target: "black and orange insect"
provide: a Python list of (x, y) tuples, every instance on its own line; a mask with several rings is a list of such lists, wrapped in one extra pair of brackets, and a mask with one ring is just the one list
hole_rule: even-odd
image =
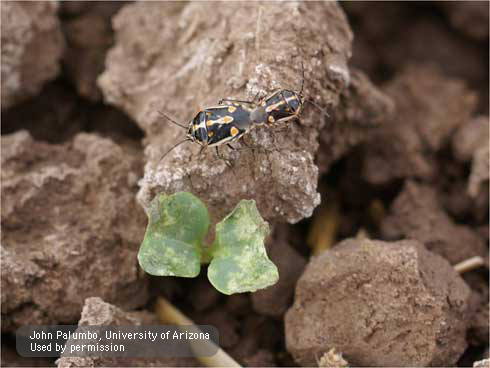
[(219, 103), (228, 102), (237, 102), (251, 106), (250, 117), (252, 126), (259, 125), (276, 125), (299, 117), (303, 109), (305, 102), (311, 103), (327, 116), (326, 112), (312, 100), (306, 98), (303, 93), (304, 83), (304, 68), (302, 63), (302, 79), (300, 91), (298, 92), (288, 89), (277, 89), (265, 97), (260, 99), (258, 102), (229, 99), (222, 99)]
[(276, 125), (292, 119), (298, 119), (303, 109), (305, 101), (312, 104), (328, 116), (324, 110), (314, 102), (306, 98), (303, 94), (304, 80), (304, 68), (302, 63), (302, 80), (300, 92), (288, 89), (278, 89), (257, 102), (231, 99), (223, 99), (219, 101), (218, 106), (206, 108), (198, 112), (196, 116), (186, 125), (178, 123), (162, 112), (160, 113), (171, 122), (187, 130), (186, 138), (172, 147), (163, 155), (161, 160), (171, 151), (182, 143), (190, 141), (201, 145), (203, 149), (209, 147), (216, 147), (217, 154), (220, 157), (217, 147), (226, 143), (230, 148), (235, 149), (228, 144), (236, 141), (258, 125)]
[(160, 112), (164, 117), (174, 124), (187, 130), (185, 138), (169, 149), (162, 157), (161, 160), (172, 150), (184, 142), (192, 142), (201, 145), (202, 149), (210, 147), (216, 147), (216, 151), (219, 145), (228, 144), (236, 141), (242, 137), (250, 128), (251, 123), (250, 116), (250, 110), (243, 105), (238, 103), (231, 103), (229, 104), (206, 108), (198, 112), (192, 120), (186, 125), (177, 122), (164, 113)]

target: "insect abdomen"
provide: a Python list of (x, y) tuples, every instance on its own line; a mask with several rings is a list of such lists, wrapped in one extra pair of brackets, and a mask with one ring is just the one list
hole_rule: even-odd
[(237, 104), (232, 104), (230, 105), (226, 105), (208, 108), (203, 111), (206, 118), (204, 124), (200, 122), (199, 127), (205, 128), (205, 136), (200, 132), (199, 136), (194, 137), (202, 144), (209, 146), (215, 146), (236, 140), (248, 130), (251, 126), (250, 117), (250, 111), (241, 105)]

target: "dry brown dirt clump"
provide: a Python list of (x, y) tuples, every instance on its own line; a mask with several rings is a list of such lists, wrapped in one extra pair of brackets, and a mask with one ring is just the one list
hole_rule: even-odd
[(134, 308), (146, 303), (146, 280), (137, 266), (136, 253), (144, 231), (145, 215), (134, 199), (140, 162), (134, 152), (117, 145), (110, 140), (89, 134), (80, 134), (67, 144), (53, 145), (34, 141), (26, 131), (19, 132), (2, 137), (2, 192), (2, 245), (1, 249), (2, 267), (2, 331), (13, 331), (23, 324), (45, 324), (68, 323), (76, 321), (87, 296), (100, 296), (127, 308)]
[(458, 1), (454, 2), (435, 2), (445, 13), (454, 27), (467, 35), (476, 39), (484, 41), (488, 39), (489, 35), (489, 3), (484, 1), (465, 2)]
[(412, 65), (405, 70), (384, 88), (384, 92), (395, 100), (396, 108), (392, 121), (381, 126), (372, 139), (366, 146), (363, 173), (366, 180), (373, 184), (384, 184), (395, 179), (408, 177), (429, 180), (435, 179), (439, 173), (436, 154), (449, 144), (452, 135), (457, 128), (470, 120), (472, 113), (476, 109), (477, 99), (475, 93), (468, 89), (465, 83), (461, 80), (447, 78), (438, 68), (424, 65)]
[(389, 215), (382, 221), (381, 232), (386, 239), (397, 239), (406, 238), (415, 239), (421, 242), (430, 250), (442, 256), (453, 264), (478, 255), (483, 257), (487, 254), (488, 250), (481, 237), (468, 226), (457, 224), (447, 215), (438, 200), (436, 191), (430, 186), (407, 181), (402, 191), (392, 203)]
[(157, 112), (162, 109), (181, 122), (187, 122), (203, 107), (216, 105), (221, 98), (253, 99), (257, 94), (264, 95), (277, 88), (290, 88), (299, 91), (302, 81), (301, 62), (305, 70), (305, 94), (322, 106), (337, 106), (341, 92), (350, 84), (350, 74), (347, 64), (350, 54), (352, 34), (342, 10), (335, 2), (302, 2), (292, 1), (279, 6), (270, 2), (234, 3), (217, 6), (205, 2), (183, 3), (141, 2), (125, 6), (113, 20), (116, 43), (108, 54), (106, 69), (98, 80), (106, 101), (125, 110), (147, 134), (145, 141), (147, 162), (138, 198), (145, 207), (157, 192), (191, 191), (208, 204), (214, 221), (220, 218), (244, 198), (254, 198), (262, 215), (269, 220), (282, 220), (294, 223), (310, 215), (320, 201), (316, 188), (318, 170), (313, 161), (318, 147), (318, 132), (325, 124), (325, 115), (308, 105), (300, 123), (290, 124), (289, 131), (265, 128), (256, 130), (245, 139), (254, 149), (232, 151), (222, 148), (222, 154), (233, 162), (233, 168), (229, 168), (224, 160), (218, 158), (213, 150), (208, 150), (199, 158), (197, 154), (198, 146), (190, 144), (179, 147), (160, 163), (161, 155), (184, 136), (184, 131), (165, 121)]
[[(158, 325), (159, 323), (154, 314), (144, 311), (134, 312), (128, 312), (108, 303), (97, 297), (86, 298), (78, 325), (95, 325), (99, 326), (110, 325)], [(107, 357), (63, 357), (56, 361), (58, 368), (83, 367), (104, 367), (113, 366), (117, 367), (122, 366), (135, 367), (139, 366), (150, 367), (176, 367), (199, 366), (198, 361), (193, 358), (148, 358), (126, 357), (113, 358)]]
[[(410, 64), (428, 63), (436, 66), (446, 74), (456, 78), (463, 78), (473, 86), (481, 86), (488, 92), (488, 65), (486, 55), (482, 56), (487, 42), (478, 43), (457, 33), (449, 26), (450, 20), (445, 20), (444, 15), (435, 11), (428, 11), (428, 7), (437, 6), (444, 10), (451, 7), (450, 13), (460, 18), (472, 19), (470, 23), (465, 24), (470, 27), (477, 26), (482, 32), (482, 36), (488, 38), (488, 21), (481, 20), (488, 16), (488, 2), (468, 2), (460, 1), (448, 2), (416, 3), (377, 2), (375, 7), (364, 1), (350, 1), (341, 3), (348, 14), (350, 23), (355, 31), (353, 50), (353, 65), (360, 68), (376, 80), (385, 81), (397, 74)], [(471, 16), (481, 11), (478, 17)], [(488, 106), (488, 97), (483, 103)], [(474, 11), (478, 6), (484, 9)]]
[(490, 367), (490, 359), (486, 359), (482, 360), (474, 362), (473, 367), (478, 368), (486, 368)]
[(459, 128), (453, 138), (452, 145), (453, 151), (456, 158), (463, 162), (471, 161), (471, 171), (467, 185), (467, 193), (474, 198), (483, 195), (483, 201), (488, 202), (488, 186), (490, 166), (489, 161), (490, 154), (489, 149), (489, 128), (490, 124), (488, 116), (478, 116)]
[(45, 82), (56, 77), (60, 69), (59, 64), (63, 50), (64, 42), (60, 27), (60, 23), (57, 16), (58, 2), (54, 1), (24, 2), (1, 1), (1, 8), (1, 81), (1, 100), (2, 110), (38, 93)]
[(315, 366), (316, 359), (334, 347), (352, 366), (442, 366), (455, 364), (466, 348), (465, 331), (467, 326), (468, 304), (470, 289), (443, 258), (426, 250), (419, 241), (409, 240), (390, 243), (382, 241), (347, 239), (311, 260), (297, 284), (294, 304), (285, 316), (286, 346), (297, 362), (304, 366)]
[(348, 88), (341, 92), (339, 104), (330, 114), (330, 118), (325, 126), (321, 131), (319, 139), (320, 147), (317, 154), (316, 161), (321, 173), (326, 172), (332, 164), (362, 142), (368, 141), (385, 124), (389, 124), (395, 109), (395, 104), (393, 99), (376, 87), (362, 71), (351, 68), (351, 80)]
[(66, 41), (66, 48), (63, 58), (63, 63), (67, 76), (71, 80), (80, 96), (96, 101), (101, 99), (102, 95), (96, 84), (96, 79), (104, 70), (106, 52), (113, 43), (113, 34), (111, 26), (111, 19), (126, 2), (122, 1), (100, 1), (96, 2), (70, 1), (61, 3), (60, 9), (62, 30)]

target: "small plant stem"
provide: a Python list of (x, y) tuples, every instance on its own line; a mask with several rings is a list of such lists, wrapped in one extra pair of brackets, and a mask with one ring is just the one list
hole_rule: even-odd
[(379, 229), (383, 220), (386, 216), (387, 212), (382, 201), (379, 199), (373, 199), (369, 205), (368, 210), (368, 215), (370, 220), (372, 224), (375, 228)]
[(212, 253), (213, 251), (213, 246), (208, 246), (204, 244), (202, 244), (201, 247), (201, 264), (209, 264), (211, 261), (213, 257)]
[(335, 199), (333, 199), (325, 205), (320, 207), (318, 214), (313, 218), (313, 222), (310, 228), (307, 241), (308, 244), (312, 250), (313, 254), (317, 254), (326, 249), (330, 248), (334, 243), (340, 219), (339, 206)]
[(459, 263), (455, 265), (454, 266), (455, 271), (459, 273), (460, 274), (473, 270), (480, 267), (484, 265), (484, 261), (482, 257), (478, 256), (474, 256)]
[[(194, 322), (187, 317), (179, 310), (162, 297), (158, 297), (156, 303), (155, 308), (155, 312), (158, 318), (161, 323), (172, 324), (183, 326), (187, 326), (194, 325)], [(217, 353), (211, 357), (195, 357), (204, 365), (210, 367), (240, 367), (240, 365), (223, 350), (219, 347)]]

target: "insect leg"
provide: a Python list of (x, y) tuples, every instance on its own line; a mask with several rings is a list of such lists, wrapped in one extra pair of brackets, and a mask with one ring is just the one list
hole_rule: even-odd
[(223, 157), (220, 153), (218, 147), (218, 146), (215, 147), (216, 153), (219, 159), (223, 160), (227, 166), (231, 169), (234, 175), (236, 176), (234, 170), (233, 171), (233, 166), (231, 162)]
[(244, 148), (252, 151), (252, 153), (254, 161), (256, 161), (255, 148), (256, 147), (253, 147), (246, 143), (242, 138), (241, 143), (246, 147)]
[(244, 143), (245, 148), (241, 147), (242, 148), (238, 148), (233, 146), (229, 143), (226, 144), (226, 145), (229, 149), (233, 151), (238, 152), (245, 150), (254, 150), (254, 147), (249, 146), (249, 145)]
[(202, 145), (198, 153), (198, 157), (200, 158), (202, 153), (204, 150), (206, 146)]

